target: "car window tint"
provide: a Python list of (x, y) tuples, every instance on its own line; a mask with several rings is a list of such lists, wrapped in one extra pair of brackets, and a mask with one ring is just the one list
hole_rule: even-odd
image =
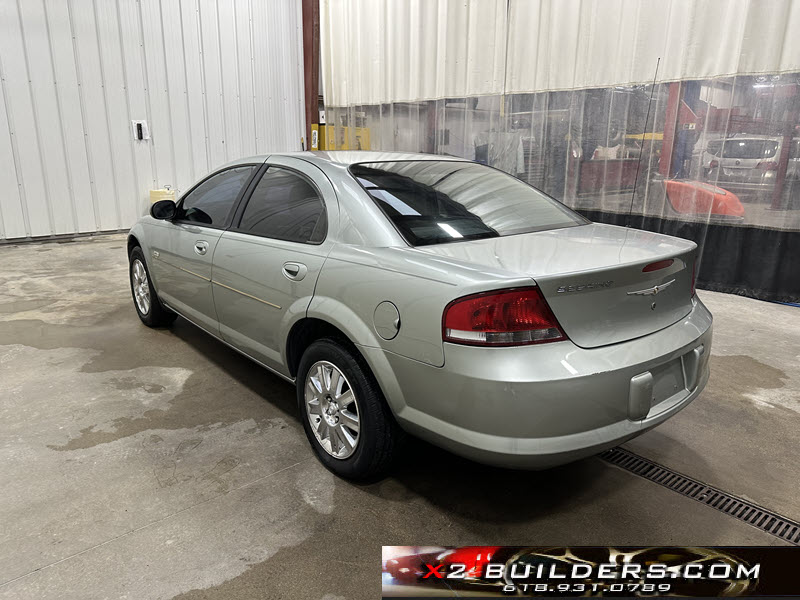
[(555, 200), (516, 178), (493, 168), (469, 162), (451, 161), (398, 161), (354, 164), (350, 167), (350, 171), (410, 244), (415, 246), (511, 235), (581, 225), (587, 221)]
[(252, 165), (229, 169), (212, 176), (197, 187), (184, 198), (181, 204), (180, 220), (221, 227), (224, 223), (241, 189), (257, 166)]
[(271, 166), (258, 183), (245, 209), (240, 223), (239, 230), (266, 237), (301, 243), (319, 243), (324, 239), (327, 228), (327, 222), (325, 206), (314, 187), (302, 177), (290, 171)]

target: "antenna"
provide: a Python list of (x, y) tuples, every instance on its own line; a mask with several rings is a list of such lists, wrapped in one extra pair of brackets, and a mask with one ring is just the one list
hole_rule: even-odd
[[(649, 115), (655, 88), (660, 61), (660, 56), (657, 60), (650, 96), (649, 98), (644, 127), (644, 131), (642, 135), (642, 149), (644, 149), (644, 142), (647, 131), (647, 127), (649, 119)], [(637, 165), (634, 183), (626, 226), (630, 228), (631, 222), (632, 210), (635, 197), (636, 188), (638, 184), (639, 171), (643, 156), (640, 156)]]

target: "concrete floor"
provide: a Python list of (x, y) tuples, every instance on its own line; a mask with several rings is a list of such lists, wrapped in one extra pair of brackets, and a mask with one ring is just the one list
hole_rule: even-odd
[[(335, 478), (313, 458), (295, 412), (293, 388), (180, 319), (170, 330), (149, 330), (135, 316), (128, 287), (124, 236), (101, 236), (77, 242), (0, 246), (0, 598), (299, 598), (326, 599), (379, 597), (381, 544), (462, 545), (474, 544), (771, 545), (781, 541), (700, 504), (593, 458), (546, 472), (510, 472), (476, 465), (420, 443), (411, 444), (407, 459), (389, 479), (369, 485), (354, 485)], [(727, 295), (700, 292), (716, 318), (711, 381), (705, 393), (675, 418), (627, 445), (638, 453), (800, 520), (800, 461), (800, 310)]]

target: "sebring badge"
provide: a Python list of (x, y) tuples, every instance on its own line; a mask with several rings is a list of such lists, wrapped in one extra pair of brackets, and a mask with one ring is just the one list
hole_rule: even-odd
[(591, 289), (604, 288), (610, 287), (613, 283), (612, 279), (607, 281), (586, 283), (586, 284), (560, 286), (557, 290), (557, 293), (572, 292), (578, 292)]
[(665, 283), (651, 287), (643, 290), (633, 291), (627, 292), (627, 295), (639, 295), (641, 296), (656, 295), (675, 282), (675, 278)]

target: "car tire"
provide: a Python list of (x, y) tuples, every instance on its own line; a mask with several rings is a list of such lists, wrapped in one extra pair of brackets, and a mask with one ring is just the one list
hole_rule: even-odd
[(131, 251), (129, 257), (129, 277), (134, 307), (141, 321), (149, 327), (155, 328), (168, 326), (175, 321), (177, 314), (165, 307), (160, 301), (152, 283), (142, 249), (136, 245)]
[[(337, 340), (326, 338), (313, 342), (305, 351), (299, 365), (296, 383), (298, 405), (304, 429), (317, 457), (330, 471), (343, 478), (361, 480), (378, 478), (387, 472), (405, 437), (404, 433), (397, 424), (369, 367), (357, 350)], [(358, 432), (352, 429), (354, 413), (357, 418)], [(337, 396), (337, 383), (344, 377), (344, 382), (339, 387)], [(354, 447), (347, 447), (355, 439)], [(349, 401), (348, 391), (354, 400)]]

